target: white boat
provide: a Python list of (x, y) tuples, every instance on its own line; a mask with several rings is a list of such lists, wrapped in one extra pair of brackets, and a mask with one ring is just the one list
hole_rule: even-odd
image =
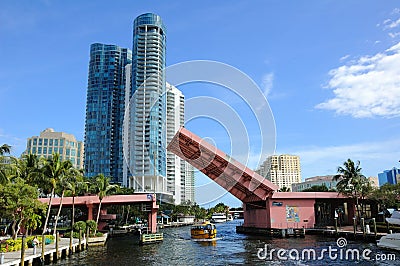
[(391, 224), (400, 225), (400, 211), (393, 211), (391, 216), (390, 218), (386, 218), (386, 221)]
[(232, 214), (228, 214), (227, 221), (232, 221), (233, 219), (233, 218)]
[[(382, 248), (386, 248), (398, 250), (400, 251), (400, 233), (391, 233), (393, 234), (388, 234), (384, 236), (378, 241), (377, 246)], [(400, 225), (400, 211), (394, 211), (391, 216), (390, 218), (386, 218), (386, 221), (391, 224)]]
[(227, 220), (227, 218), (225, 214), (223, 213), (213, 213), (212, 218), (211, 216), (211, 221), (214, 223), (219, 223), (226, 222)]

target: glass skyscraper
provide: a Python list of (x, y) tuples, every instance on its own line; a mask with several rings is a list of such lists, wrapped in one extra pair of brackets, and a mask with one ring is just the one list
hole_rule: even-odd
[(122, 133), (125, 108), (125, 66), (131, 62), (132, 54), (129, 49), (117, 46), (98, 43), (93, 43), (90, 48), (90, 54), (89, 71), (87, 93), (85, 129), (85, 154), (84, 158), (85, 173), (87, 177), (92, 177), (101, 173), (106, 176), (111, 177), (113, 182), (122, 183), (123, 171), (123, 152)]
[(132, 63), (131, 90), (130, 92), (133, 97), (130, 103), (130, 112), (131, 116), (130, 120), (129, 153), (129, 163), (132, 176), (130, 182), (130, 186), (138, 192), (148, 191), (160, 193), (167, 193), (166, 162), (166, 97), (165, 93), (166, 89), (165, 73), (166, 29), (160, 17), (154, 14), (146, 13), (134, 19), (133, 38)]
[(383, 173), (378, 173), (379, 185), (380, 186), (381, 186), (387, 183), (392, 184), (396, 184), (400, 183), (400, 169), (398, 169), (395, 167), (392, 169), (383, 171)]

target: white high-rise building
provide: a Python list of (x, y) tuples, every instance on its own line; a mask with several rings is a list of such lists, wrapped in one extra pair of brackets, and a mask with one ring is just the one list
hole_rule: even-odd
[(184, 192), (183, 196), (182, 201), (186, 203), (190, 201), (192, 203), (196, 202), (195, 201), (195, 171), (194, 167), (185, 161), (182, 160), (184, 169), (185, 169), (184, 174)]
[(157, 14), (147, 13), (139, 16), (134, 20), (133, 35), (131, 88), (130, 95), (132, 98), (129, 108), (130, 116), (129, 126), (130, 130), (129, 137), (129, 166), (131, 177), (129, 182), (136, 192), (150, 192), (157, 193), (158, 198), (169, 202), (171, 194), (167, 192), (166, 163), (166, 110), (165, 69), (166, 36), (165, 27), (161, 18)]
[(263, 163), (256, 172), (263, 176), (281, 188), (285, 187), (290, 189), (292, 184), (301, 182), (301, 173), (300, 160), (299, 156), (293, 155), (289, 155), (286, 154), (282, 155), (277, 155), (269, 156)]
[[(173, 194), (175, 204), (180, 204), (189, 201), (194, 202), (194, 195), (192, 192), (194, 189), (194, 178), (192, 178), (193, 166), (192, 166), (171, 152), (167, 151), (167, 191)], [(184, 125), (184, 103), (185, 99), (183, 93), (171, 84), (166, 83), (166, 94), (167, 116), (166, 121), (167, 139), (167, 143), (170, 142), (180, 127)]]
[(132, 68), (132, 64), (125, 65), (125, 107), (124, 120), (122, 132), (123, 158), (123, 174), (122, 185), (126, 187), (131, 187), (130, 180), (131, 173), (129, 168), (130, 164), (130, 141), (131, 137), (130, 133), (131, 133), (130, 129), (131, 125), (131, 114), (132, 110), (130, 107), (130, 101), (132, 96), (131, 93), (131, 84)]

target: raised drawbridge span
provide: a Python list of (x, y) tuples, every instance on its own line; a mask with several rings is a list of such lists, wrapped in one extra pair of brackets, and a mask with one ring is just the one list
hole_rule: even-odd
[(167, 149), (188, 162), (244, 203), (265, 201), (267, 197), (269, 197), (273, 191), (277, 190), (278, 186), (261, 176), (215, 147), (183, 127), (182, 126), (169, 144)]

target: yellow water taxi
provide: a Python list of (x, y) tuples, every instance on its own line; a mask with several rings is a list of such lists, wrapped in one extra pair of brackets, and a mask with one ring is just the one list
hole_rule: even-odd
[(200, 239), (211, 240), (216, 239), (216, 237), (217, 231), (215, 225), (209, 222), (204, 222), (200, 224), (194, 224), (191, 229), (191, 237), (194, 239)]

